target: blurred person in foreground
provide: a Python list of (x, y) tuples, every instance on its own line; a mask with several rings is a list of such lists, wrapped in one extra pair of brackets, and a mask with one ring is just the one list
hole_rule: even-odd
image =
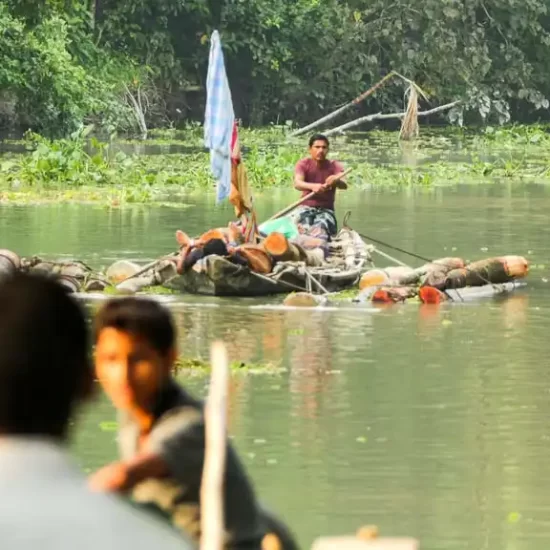
[(0, 547), (11, 550), (24, 548), (45, 550), (84, 549), (118, 550), (129, 547), (133, 550), (188, 549), (193, 545), (173, 529), (154, 520), (113, 495), (95, 494), (87, 490), (85, 477), (70, 459), (67, 452), (69, 420), (77, 406), (91, 397), (93, 385), (92, 369), (88, 357), (88, 337), (85, 317), (80, 308), (59, 284), (42, 276), (18, 274), (0, 282), (0, 495)]
[[(90, 477), (90, 487), (100, 491), (130, 492), (134, 501), (161, 513), (178, 528), (200, 543), (200, 489), (205, 451), (205, 430), (203, 404), (181, 388), (171, 374), (177, 358), (176, 332), (170, 312), (157, 301), (144, 298), (129, 297), (110, 300), (104, 305), (95, 318), (96, 374), (103, 388), (120, 413), (119, 445), (121, 460), (108, 465)], [(283, 523), (259, 505), (251, 483), (233, 447), (227, 442), (223, 501), (225, 521), (225, 547), (235, 549), (260, 549), (265, 536), (268, 541), (274, 534), (284, 550), (297, 548), (292, 536)]]

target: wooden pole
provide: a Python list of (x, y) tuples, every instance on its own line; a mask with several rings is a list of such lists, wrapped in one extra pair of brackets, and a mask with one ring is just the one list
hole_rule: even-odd
[(396, 74), (393, 70), (378, 82), (366, 91), (353, 100), (329, 114), (303, 128), (297, 130), (290, 134), (291, 138), (302, 134), (332, 119), (365, 99), (373, 93), (389, 79)]
[(120, 284), (131, 279), (136, 278), (153, 268), (162, 261), (171, 259), (177, 256), (180, 252), (176, 252), (162, 257), (147, 264), (138, 271), (117, 284)]
[(200, 493), (201, 503), (201, 535), (200, 550), (222, 550), (224, 545), (224, 526), (223, 493), (226, 451), (227, 407), (229, 374), (227, 348), (223, 342), (217, 341), (211, 345), (211, 370), (210, 386), (205, 409), (205, 455)]
[[(400, 119), (404, 117), (406, 113), (390, 113), (388, 114), (376, 113), (359, 118), (327, 131), (323, 134), (327, 136), (342, 132), (350, 128), (361, 125), (360, 124), (374, 120)], [(458, 100), (453, 102), (433, 108), (427, 111), (421, 111), (417, 113), (417, 117), (426, 116), (445, 110), (449, 109), (462, 102)]]
[[(297, 201), (288, 206), (271, 217), (267, 221), (271, 221), (279, 218), (287, 214), (315, 195), (316, 193), (312, 191), (312, 192), (302, 197)], [(342, 174), (335, 182), (340, 180), (351, 172), (354, 168), (349, 168), (342, 173)]]

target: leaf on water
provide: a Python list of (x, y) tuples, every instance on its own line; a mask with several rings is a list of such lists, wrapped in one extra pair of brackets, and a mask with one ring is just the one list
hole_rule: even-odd
[(113, 431), (117, 431), (118, 427), (118, 422), (114, 421), (104, 421), (99, 424), (100, 430), (108, 432)]
[(510, 512), (507, 517), (507, 522), (513, 524), (519, 522), (521, 518), (521, 514), (517, 512)]

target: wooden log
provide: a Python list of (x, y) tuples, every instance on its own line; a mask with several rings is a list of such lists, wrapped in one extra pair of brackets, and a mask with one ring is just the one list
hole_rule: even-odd
[(297, 293), (292, 293), (286, 296), (283, 302), (284, 306), (295, 307), (316, 307), (323, 304), (324, 302), (322, 298), (306, 292), (295, 292)]
[(154, 271), (155, 279), (155, 283), (159, 285), (163, 284), (168, 281), (177, 276), (176, 264), (175, 257), (174, 259), (166, 260), (159, 261)]
[(10, 250), (6, 249), (0, 249), (0, 257), (10, 261), (10, 262), (13, 266), (16, 269), (20, 269), (21, 265), (21, 259), (18, 254)]
[(392, 71), (386, 75), (379, 81), (353, 100), (329, 114), (306, 126), (293, 132), (290, 135), (294, 137), (302, 134), (332, 119), (361, 102), (373, 93), (387, 81), (397, 73)]
[(398, 286), (402, 285), (413, 284), (418, 277), (413, 269), (405, 266), (391, 266), (384, 269), (372, 269), (363, 274), (359, 283), (359, 287), (361, 290), (373, 286), (377, 286), (382, 284), (390, 286)]
[(506, 273), (511, 277), (516, 278), (523, 278), (527, 276), (529, 272), (529, 263), (525, 257), (512, 255), (508, 255), (498, 258), (503, 262), (505, 266)]
[(9, 250), (3, 249), (0, 252), (0, 278), (7, 277), (13, 274), (20, 269), (21, 265), (21, 261), (18, 255)]
[(134, 294), (140, 291), (144, 288), (155, 285), (155, 275), (156, 274), (152, 273), (148, 275), (144, 275), (140, 277), (135, 277), (124, 280), (116, 286), (117, 291), (122, 294)]
[(55, 279), (70, 293), (77, 293), (81, 291), (81, 287), (78, 280), (74, 277), (66, 275), (62, 275)]
[(324, 265), (325, 261), (325, 253), (323, 249), (319, 248), (308, 250), (301, 247), (300, 245), (292, 243), (291, 246), (297, 250), (299, 258), (299, 261), (305, 262), (306, 266), (311, 267), (320, 267)]
[[(470, 263), (465, 268), (452, 270), (447, 274), (443, 283), (443, 288), (438, 285), (432, 285), (444, 290), (452, 288), (463, 288), (467, 286), (483, 286), (487, 284), (497, 284), (509, 282), (518, 277), (510, 274), (507, 262), (503, 256), (498, 258), (490, 258)], [(519, 272), (520, 261), (513, 266), (514, 273)], [(526, 259), (525, 261), (525, 269), (519, 273), (524, 276), (528, 271)]]
[(105, 290), (109, 286), (108, 282), (103, 279), (98, 277), (92, 276), (87, 281), (84, 287), (84, 292), (101, 292)]
[(108, 280), (114, 284), (119, 283), (131, 277), (136, 276), (141, 269), (139, 265), (134, 262), (126, 260), (120, 260), (113, 263), (107, 270), (105, 274)]
[(393, 303), (404, 302), (405, 300), (417, 296), (417, 289), (413, 287), (390, 287), (384, 286), (375, 291), (371, 298), (372, 302), (387, 303)]
[(235, 248), (233, 253), (241, 256), (246, 259), (249, 268), (256, 273), (264, 274), (271, 273), (273, 266), (273, 261), (268, 253), (263, 248), (261, 245), (245, 244)]
[(350, 269), (355, 266), (356, 262), (356, 258), (357, 252), (353, 235), (351, 230), (345, 228), (340, 231), (338, 236), (338, 240), (342, 250), (344, 258), (344, 261), (346, 268)]
[[(326, 137), (337, 133), (342, 133), (346, 130), (374, 120), (402, 119), (406, 113), (391, 113), (387, 114), (377, 113), (362, 117), (325, 132)], [(452, 108), (462, 102), (459, 100), (443, 105), (442, 105), (426, 111), (419, 111), (416, 117), (427, 116)]]
[(290, 260), (295, 261), (299, 260), (299, 255), (295, 253), (296, 249), (292, 250), (289, 241), (282, 233), (276, 232), (272, 232), (264, 239), (263, 244), (264, 249), (277, 261), (285, 261)]

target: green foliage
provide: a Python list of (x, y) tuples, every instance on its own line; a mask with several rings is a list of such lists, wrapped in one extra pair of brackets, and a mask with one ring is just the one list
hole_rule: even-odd
[(99, 142), (96, 138), (91, 138), (90, 147), (96, 150), (92, 153), (88, 149), (88, 145), (85, 139), (94, 127), (89, 126), (81, 130), (76, 131), (68, 138), (57, 140), (52, 140), (30, 132), (26, 134), (26, 143), (28, 148), (33, 150), (30, 154), (21, 156), (17, 164), (12, 160), (9, 166), (3, 165), (2, 170), (10, 169), (13, 177), (23, 181), (29, 185), (42, 187), (77, 186), (93, 184), (98, 185), (107, 184), (116, 182), (121, 172), (132, 164), (132, 160), (127, 158), (123, 153), (119, 152), (113, 158), (109, 158), (109, 144)]
[[(18, 123), (51, 136), (69, 134), (85, 121), (109, 128), (128, 129), (135, 124), (125, 98), (126, 86), (145, 95), (147, 126), (161, 126), (191, 117), (202, 121), (204, 109), (204, 90), (211, 30), (220, 29), (237, 116), (254, 125), (278, 121), (307, 122), (356, 96), (394, 69), (429, 91), (432, 105), (462, 98), (462, 105), (441, 116), (457, 124), (481, 123), (499, 125), (514, 120), (533, 120), (547, 115), (550, 93), (549, 68), (550, 22), (547, 0), (424, 0), (400, 0), (388, 4), (385, 0), (73, 0), (5, 0), (0, 6), (0, 97), (13, 100)], [(403, 83), (396, 80), (372, 95), (358, 110), (373, 112), (400, 110), (403, 106)]]
[[(182, 208), (190, 193), (208, 194), (213, 198), (214, 182), (210, 172), (208, 151), (200, 151), (187, 153), (157, 154), (156, 139), (148, 140), (140, 156), (121, 152), (121, 146), (131, 147), (133, 143), (101, 142), (90, 136), (92, 127), (87, 127), (62, 140), (52, 140), (28, 133), (25, 142), (30, 153), (0, 156), (0, 201), (20, 203), (57, 201), (94, 202), (116, 207), (123, 205), (154, 203)], [(550, 134), (545, 126), (527, 127), (512, 125), (498, 128), (491, 127), (474, 134), (465, 130), (449, 133), (423, 131), (415, 144), (399, 143), (394, 132), (372, 131), (369, 141), (335, 138), (332, 143), (332, 156), (355, 168), (348, 179), (351, 189), (370, 187), (431, 189), (445, 185), (487, 183), (508, 181), (518, 185), (525, 183), (550, 184), (550, 165), (546, 153), (550, 139)], [(295, 163), (305, 152), (301, 140), (280, 142), (280, 128), (262, 130), (242, 130), (241, 135), (245, 164), (254, 196), (259, 197), (264, 193), (272, 195), (275, 189), (287, 192), (291, 203), (294, 192), (291, 173)], [(196, 127), (178, 134), (184, 143), (199, 143)], [(162, 132), (158, 143), (164, 147), (169, 133)]]
[[(130, 64), (116, 56), (107, 56), (93, 45), (91, 35), (87, 35), (81, 19), (63, 14), (52, 13), (32, 26), (24, 18), (18, 19), (8, 12), (4, 5), (0, 5), (0, 52), (3, 62), (0, 71), (0, 90), (14, 102), (19, 126), (28, 127), (42, 134), (54, 137), (63, 136), (75, 131), (86, 120), (95, 116), (108, 125), (118, 120), (120, 126), (128, 124), (129, 110), (122, 100), (120, 89), (123, 77), (129, 78)], [(87, 57), (88, 67), (83, 65), (77, 54)]]

